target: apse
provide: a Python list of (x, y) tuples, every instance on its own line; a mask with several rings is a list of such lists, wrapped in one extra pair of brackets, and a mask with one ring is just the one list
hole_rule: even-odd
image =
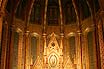
[(104, 60), (103, 62), (104, 56), (104, 52), (103, 54), (104, 46), (104, 18), (103, 13), (104, 15), (102, 0), (51, 0), (1, 0), (0, 3), (0, 65), (1, 69), (104, 69)]

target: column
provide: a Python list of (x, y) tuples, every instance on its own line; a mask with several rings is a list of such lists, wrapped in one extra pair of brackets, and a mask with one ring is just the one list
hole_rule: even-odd
[(44, 17), (43, 30), (43, 43), (44, 53), (42, 54), (44, 54), (43, 58), (44, 56), (44, 61), (43, 68), (46, 69), (48, 68), (47, 63), (48, 62), (47, 59), (47, 52), (46, 39), (46, 16), (47, 12), (48, 0), (46, 0), (45, 3), (45, 8)]
[(103, 25), (102, 21), (99, 20), (98, 29), (99, 41), (100, 49), (100, 53), (101, 65), (101, 69), (104, 69), (104, 45), (103, 32)]
[(7, 0), (0, 0), (0, 8), (3, 12), (5, 9), (5, 5), (6, 7)]
[(60, 65), (59, 68), (62, 69), (63, 69), (63, 47), (64, 35), (64, 27), (63, 20), (62, 9), (61, 0), (59, 0), (59, 4), (60, 16), (60, 23), (61, 21), (60, 26), (60, 38), (61, 36), (60, 43), (60, 55), (59, 62), (60, 60), (59, 65)]
[(18, 51), (18, 69), (22, 69), (23, 60), (22, 59), (22, 54), (23, 56), (22, 52), (23, 40), (23, 33), (21, 32), (19, 32), (19, 38)]
[(62, 9), (61, 0), (59, 0), (59, 4), (60, 16), (60, 23), (61, 21), (60, 26), (60, 33), (63, 34), (64, 34), (64, 27), (63, 20)]
[(7, 62), (8, 67), (6, 68), (11, 69), (12, 69), (13, 56), (14, 51), (13, 53), (14, 43), (14, 39), (15, 27), (16, 26), (12, 25), (11, 26), (9, 29), (9, 33), (8, 40), (9, 38), (8, 47), (8, 53), (7, 51), (8, 55), (7, 57), (8, 63)]
[(82, 39), (81, 36), (82, 38), (82, 34), (81, 21), (81, 14), (79, 10), (78, 9), (78, 3), (77, 5), (76, 0), (72, 0), (72, 1), (75, 11), (77, 19), (77, 23), (78, 29), (77, 34), (78, 32), (77, 37), (77, 59), (76, 57), (77, 61), (77, 69), (82, 69), (82, 44), (81, 41), (82, 43)]
[(99, 37), (100, 47), (100, 51), (101, 63), (101, 69), (103, 69), (104, 67), (104, 15), (103, 17), (104, 13), (102, 10), (99, 14), (99, 18), (100, 16), (98, 24), (99, 22), (100, 25), (98, 27), (99, 33)]
[(1, 46), (1, 40), (2, 34), (2, 30), (3, 18), (3, 12), (0, 11), (0, 48)]
[[(0, 10), (0, 58), (1, 60), (2, 55), (1, 57), (2, 53), (1, 55), (2, 52), (1, 49), (2, 51), (1, 47), (2, 49), (1, 45), (2, 47), (1, 43), (2, 37), (2, 30), (3, 18), (3, 14)], [(0, 64), (2, 67), (1, 63), (3, 62), (0, 61)]]
[(31, 63), (30, 58), (29, 53), (30, 55), (29, 51), (30, 52), (29, 48), (30, 50), (29, 45), (30, 47), (30, 43), (29, 40), (30, 42), (29, 35), (30, 37), (29, 31), (26, 31), (24, 35), (24, 39), (25, 43), (24, 41), (25, 49), (25, 56), (24, 54), (25, 60), (24, 58), (25, 68), (23, 69), (30, 69), (30, 61)]
[(1, 62), (0, 60), (1, 64), (0, 67), (1, 69), (5, 69), (6, 65), (6, 58), (7, 46), (8, 33), (8, 25), (6, 21), (3, 23), (3, 29), (2, 36), (3, 34), (2, 38), (2, 42), (1, 47), (2, 45), (1, 58)]
[(2, 4), (2, 0), (0, 0), (0, 8)]
[(59, 65), (60, 69), (63, 69), (63, 49), (64, 41), (63, 43), (64, 39), (64, 34), (60, 34), (60, 56), (59, 60), (60, 62), (59, 63), (60, 67)]
[(44, 65), (43, 63), (44, 67), (43, 65), (44, 69), (47, 69), (47, 53), (46, 40), (46, 34), (43, 34), (43, 41), (44, 53)]
[(100, 61), (100, 51), (99, 42), (98, 29), (97, 16), (96, 18), (95, 10), (92, 10), (92, 17), (94, 28), (94, 34), (93, 32), (94, 38), (94, 54), (96, 54), (95, 57), (96, 61), (95, 59), (95, 65), (96, 69), (100, 69), (101, 68)]
[(4, 13), (4, 8), (6, 4), (6, 1), (8, 0), (0, 0), (0, 42), (1, 44), (1, 40), (2, 28), (3, 19)]
[(77, 39), (77, 50), (76, 48), (77, 52), (76, 54), (77, 54), (76, 60), (77, 58), (77, 69), (82, 69), (82, 50), (81, 46), (82, 48), (81, 42), (82, 44), (81, 37), (82, 33), (79, 31), (78, 30)]

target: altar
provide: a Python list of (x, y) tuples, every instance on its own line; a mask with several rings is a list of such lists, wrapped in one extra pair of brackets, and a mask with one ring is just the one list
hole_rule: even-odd
[(49, 44), (48, 42), (48, 46), (44, 46), (44, 54), (43, 52), (44, 56), (45, 57), (41, 58), (38, 56), (38, 57), (34, 64), (32, 66), (31, 64), (31, 69), (75, 69), (76, 65), (75, 67), (75, 64), (72, 63), (70, 59), (70, 57), (69, 57), (65, 60), (63, 60), (63, 45), (61, 42), (60, 45), (59, 45), (54, 33), (52, 33), (50, 39)]

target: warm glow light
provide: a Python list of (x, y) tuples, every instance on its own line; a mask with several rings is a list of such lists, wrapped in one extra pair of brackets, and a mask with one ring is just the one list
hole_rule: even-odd
[(33, 35), (34, 36), (38, 36), (38, 34), (34, 32)]
[(87, 32), (91, 29), (89, 28), (87, 28), (86, 27), (85, 32)]
[(19, 28), (17, 28), (17, 32), (21, 32), (23, 31)]
[(67, 35), (70, 36), (74, 36), (76, 34), (73, 32), (71, 32)]

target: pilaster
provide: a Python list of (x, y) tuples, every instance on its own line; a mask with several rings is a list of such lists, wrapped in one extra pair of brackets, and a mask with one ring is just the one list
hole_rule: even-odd
[(6, 59), (7, 47), (7, 43), (8, 39), (7, 41), (8, 37), (8, 25), (6, 21), (3, 23), (3, 26), (2, 37), (2, 41), (1, 46), (2, 46), (1, 49), (2, 47), (1, 56), (1, 60), (0, 63), (1, 61), (0, 66), (1, 69), (5, 69), (6, 65)]
[(10, 55), (7, 56), (8, 62), (8, 69), (12, 69), (13, 56), (13, 50), (14, 46), (13, 48), (14, 44), (14, 39), (15, 27), (16, 26), (12, 25), (11, 26), (9, 29), (9, 38), (8, 36), (9, 40), (8, 45), (8, 52), (9, 50), (8, 54)]
[(81, 40), (81, 36), (82, 34), (79, 30), (77, 33), (77, 49), (76, 47), (77, 53), (76, 52), (77, 57), (76, 55), (77, 61), (77, 69), (82, 69), (82, 49)]
[(0, 43), (1, 45), (1, 41), (2, 33), (2, 29), (3, 19), (4, 13), (0, 11)]
[[(2, 37), (2, 30), (3, 18), (3, 14), (4, 16), (3, 11), (2, 13), (0, 9), (0, 60), (1, 58), (1, 52), (2, 48), (1, 50), (2, 46), (1, 48), (2, 44), (1, 46), (2, 41), (1, 43)], [(1, 60), (0, 63), (1, 65)]]
[(22, 57), (23, 53), (22, 55), (23, 43), (23, 33), (21, 32), (19, 32), (19, 37), (18, 50), (18, 69), (22, 69), (23, 59), (22, 61)]
[(25, 69), (30, 69), (30, 61), (31, 63), (30, 58), (29, 53), (30, 55), (29, 51), (30, 52), (29, 48), (30, 50), (29, 45), (30, 47), (30, 42), (28, 41), (30, 41), (29, 37), (30, 37), (29, 31), (26, 31), (24, 35), (24, 39), (25, 43), (24, 41), (25, 49), (25, 56), (24, 54), (25, 60), (24, 58), (25, 64), (24, 62), (25, 66)]
[(63, 67), (63, 49), (64, 41), (63, 43), (64, 39), (64, 34), (62, 32), (60, 35), (60, 59), (59, 57), (60, 63), (59, 62), (60, 67), (59, 65), (60, 69), (64, 68)]
[(46, 69), (47, 67), (47, 52), (46, 39), (46, 34), (44, 32), (43, 37), (43, 41), (44, 53), (43, 52), (44, 56), (44, 68)]
[(104, 69), (104, 45), (103, 32), (103, 25), (102, 21), (99, 21), (98, 28), (99, 41), (100, 51), (100, 55), (101, 65), (101, 69)]

